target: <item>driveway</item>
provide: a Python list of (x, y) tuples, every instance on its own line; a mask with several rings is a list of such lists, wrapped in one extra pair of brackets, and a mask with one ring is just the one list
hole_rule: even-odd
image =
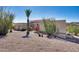
[(8, 33), (6, 37), (4, 37), (0, 38), (0, 51), (3, 52), (1, 51), (6, 52), (69, 52), (67, 51), (72, 52), (77, 52), (78, 51), (79, 53), (79, 44), (73, 43), (68, 41), (57, 39), (59, 38), (54, 38), (48, 39), (44, 34), (44, 37), (38, 37), (38, 35), (36, 33), (32, 32), (30, 34), (29, 38), (23, 38), (23, 37), (26, 33), (27, 32), (23, 32), (17, 31), (19, 32), (15, 31), (12, 33)]

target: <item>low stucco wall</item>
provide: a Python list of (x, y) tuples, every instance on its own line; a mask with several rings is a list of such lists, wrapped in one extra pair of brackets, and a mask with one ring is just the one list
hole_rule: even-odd
[(14, 29), (17, 29), (15, 30), (20, 29), (27, 29), (27, 24), (25, 23), (14, 23)]

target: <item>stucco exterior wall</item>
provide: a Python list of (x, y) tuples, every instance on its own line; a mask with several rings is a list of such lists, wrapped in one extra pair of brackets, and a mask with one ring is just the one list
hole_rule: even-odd
[(26, 29), (27, 28), (27, 24), (25, 23), (14, 23), (14, 28), (17, 29), (22, 29), (22, 28)]
[(58, 30), (59, 33), (66, 33), (66, 21), (64, 20), (60, 20), (56, 21), (56, 26)]

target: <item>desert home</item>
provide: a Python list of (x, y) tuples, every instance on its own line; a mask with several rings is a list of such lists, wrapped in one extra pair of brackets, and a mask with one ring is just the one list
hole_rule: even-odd
[[(66, 33), (66, 21), (64, 20), (56, 20), (55, 22), (57, 29), (59, 33)], [(35, 27), (37, 23), (38, 24), (40, 25), (40, 31), (44, 31), (45, 29), (43, 22), (43, 20), (34, 20), (30, 22), (30, 26)], [(14, 23), (15, 30), (16, 29), (21, 28), (19, 29), (23, 28), (27, 28), (26, 25), (26, 23)]]
[(26, 23), (14, 23), (14, 29), (17, 30), (26, 29), (27, 25)]
[[(66, 33), (66, 21), (64, 20), (56, 20), (55, 22), (57, 29), (59, 33)], [(40, 30), (40, 31), (44, 31), (45, 29), (44, 25), (42, 20), (33, 20), (35, 21), (30, 22), (34, 24), (34, 26), (37, 24), (39, 24), (41, 29)]]

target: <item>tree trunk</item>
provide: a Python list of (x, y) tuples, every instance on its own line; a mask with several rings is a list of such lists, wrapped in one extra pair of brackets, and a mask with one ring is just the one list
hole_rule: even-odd
[(27, 17), (27, 30), (26, 37), (30, 36), (29, 35), (29, 17)]

